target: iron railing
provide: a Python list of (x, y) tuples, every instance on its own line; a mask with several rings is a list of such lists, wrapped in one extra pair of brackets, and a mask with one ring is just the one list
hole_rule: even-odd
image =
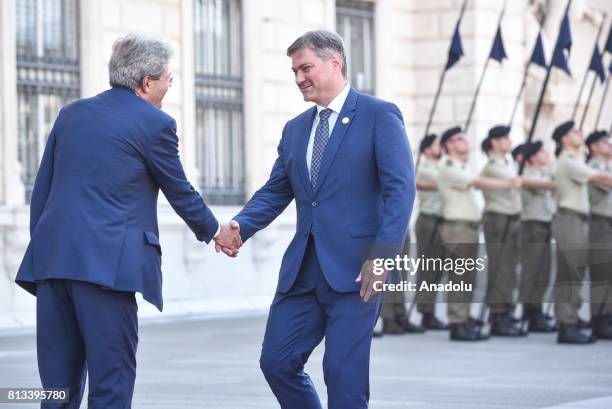
[(26, 200), (29, 203), (35, 178), (48, 134), (61, 107), (80, 96), (80, 81), (77, 0), (16, 0), (16, 36), (18, 135), (18, 158), (22, 168), (22, 180), (25, 186)]
[(194, 0), (194, 41), (196, 120), (196, 161), (200, 174), (200, 190), (210, 204), (239, 205), (245, 202), (244, 165), (243, 95), (242, 64), (242, 28), (241, 5), (239, 0)]

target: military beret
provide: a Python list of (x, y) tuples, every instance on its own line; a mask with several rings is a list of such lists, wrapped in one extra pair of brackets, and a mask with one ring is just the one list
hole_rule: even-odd
[(483, 152), (488, 153), (492, 148), (491, 139), (490, 137), (486, 137), (481, 143), (481, 148)]
[(499, 138), (508, 136), (510, 132), (510, 127), (501, 125), (493, 127), (489, 130), (488, 134), (488, 138)]
[(524, 145), (523, 152), (524, 161), (527, 161), (541, 150), (544, 144), (540, 141), (535, 141), (537, 142), (532, 142)]
[(595, 131), (590, 134), (587, 138), (585, 142), (587, 146), (589, 146), (593, 143), (597, 142), (599, 140), (608, 136), (607, 132), (603, 130), (599, 130), (601, 131)]
[(437, 135), (433, 134), (429, 134), (424, 137), (421, 142), (420, 145), (419, 151), (422, 152), (433, 144), (437, 137)]
[(524, 150), (527, 144), (525, 143), (517, 145), (512, 151), (511, 154), (513, 159), (516, 160), (517, 160), (517, 158), (520, 154), (524, 154)]
[(444, 144), (452, 137), (457, 134), (462, 132), (462, 129), (459, 127), (454, 127), (447, 130), (442, 134), (441, 139), (441, 143)]
[(560, 143), (562, 137), (564, 136), (571, 130), (575, 127), (575, 123), (572, 119), (572, 121), (568, 121), (558, 126), (554, 131), (552, 137), (555, 142)]

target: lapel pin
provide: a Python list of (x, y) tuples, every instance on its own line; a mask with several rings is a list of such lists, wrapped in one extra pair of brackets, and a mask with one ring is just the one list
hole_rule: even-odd
[(348, 117), (343, 117), (342, 119), (342, 123), (345, 125), (347, 125), (349, 122), (350, 121)]

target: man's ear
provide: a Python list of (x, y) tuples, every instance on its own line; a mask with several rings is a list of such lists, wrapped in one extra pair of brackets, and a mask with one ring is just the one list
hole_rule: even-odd
[(142, 80), (140, 85), (139, 88), (141, 92), (142, 93), (147, 95), (150, 87), (150, 78), (147, 76), (145, 76)]
[(336, 72), (341, 73), (342, 69), (342, 60), (339, 54), (335, 53), (333, 53), (330, 59), (333, 69)]

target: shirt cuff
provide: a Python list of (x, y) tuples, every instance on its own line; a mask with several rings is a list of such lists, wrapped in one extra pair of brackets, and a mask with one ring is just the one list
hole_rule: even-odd
[(221, 229), (221, 225), (219, 222), (217, 230), (214, 236), (213, 235), (213, 239), (215, 239), (219, 236)]

